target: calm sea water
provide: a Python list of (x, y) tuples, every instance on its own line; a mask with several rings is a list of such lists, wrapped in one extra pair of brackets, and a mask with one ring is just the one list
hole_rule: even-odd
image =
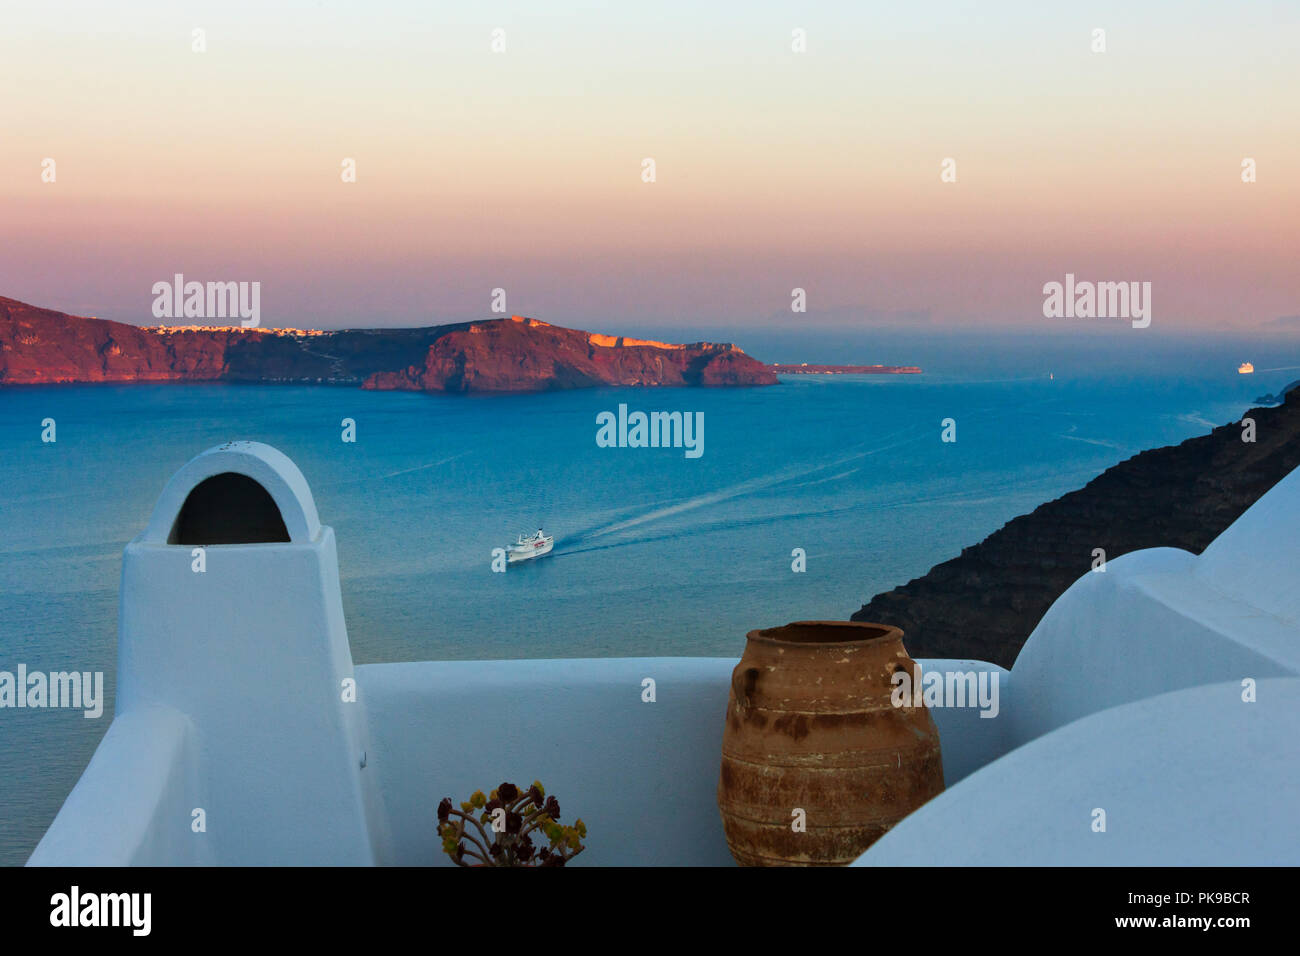
[[(418, 659), (741, 654), (746, 630), (808, 618), (845, 618), (875, 593), (905, 582), (1004, 524), (1142, 449), (1176, 442), (1238, 417), (1255, 396), (1296, 378), (1295, 371), (1236, 376), (1238, 353), (1213, 343), (1169, 347), (1164, 358), (1137, 363), (1066, 342), (991, 346), (985, 339), (875, 348), (804, 337), (751, 350), (773, 360), (916, 362), (928, 368), (924, 376), (790, 378), (778, 387), (746, 389), (608, 389), (525, 396), (454, 397), (281, 386), (97, 386), (0, 389), (0, 670), (104, 670), (110, 702), (99, 721), (71, 711), (0, 710), (0, 864), (23, 862), (82, 771), (112, 717), (121, 548), (142, 529), (167, 478), (194, 454), (233, 437), (266, 441), (288, 454), (307, 476), (323, 521), (337, 534), (343, 598), (354, 659), (359, 663)], [(679, 449), (602, 449), (595, 446), (596, 415), (624, 403), (632, 410), (704, 412), (704, 455), (691, 460)], [(558, 537), (552, 557), (492, 574), (491, 549), (541, 525)], [(1300, 364), (1293, 345), (1253, 358), (1260, 367)], [(940, 442), (941, 419), (957, 420), (957, 443)], [(340, 441), (342, 418), (356, 419), (357, 443)], [(39, 440), (44, 418), (57, 420), (57, 444)], [(791, 573), (791, 551), (807, 553), (807, 572)]]

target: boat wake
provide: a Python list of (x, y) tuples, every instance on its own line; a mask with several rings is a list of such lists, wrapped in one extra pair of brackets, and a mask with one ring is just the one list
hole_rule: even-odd
[(630, 538), (574, 547), (566, 545), (563, 549), (554, 551), (554, 555), (558, 557), (615, 549), (652, 542), (657, 542), (692, 537), (704, 532), (715, 531), (724, 531), (768, 525), (795, 519), (832, 517), (857, 510), (852, 506), (813, 511), (787, 512), (744, 518), (711, 521), (676, 530), (667, 530), (659, 533), (641, 534)]
[[(699, 525), (687, 530), (671, 531), (652, 536), (644, 533), (644, 528), (699, 509), (769, 493), (847, 478), (861, 470), (856, 467), (826, 475), (865, 458), (928, 438), (909, 429), (883, 436), (881, 443), (822, 464), (785, 469), (689, 498), (617, 518), (612, 521), (565, 535), (562, 546), (553, 553), (559, 556), (699, 533)], [(731, 522), (732, 526), (765, 523), (797, 516), (783, 514)], [(837, 513), (853, 509), (846, 508), (812, 513), (807, 516)], [(728, 522), (709, 522), (710, 527), (722, 527)], [(604, 540), (629, 534), (628, 540)], [(903, 435), (912, 436), (899, 441), (890, 440)]]
[(384, 480), (402, 475), (438, 467), (463, 457), (470, 453), (466, 451), (440, 460), (417, 466), (396, 471), (382, 475), (379, 480)]
[(469, 450), (434, 461), (378, 475), (367, 475), (333, 481), (321, 482), (319, 486), (323, 488), (327, 487), (331, 488), (354, 484), (381, 481), (442, 466), (470, 454)]

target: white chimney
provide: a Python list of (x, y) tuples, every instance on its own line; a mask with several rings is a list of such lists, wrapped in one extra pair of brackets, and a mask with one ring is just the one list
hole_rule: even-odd
[[(197, 806), (177, 823), (191, 840), (206, 841), (197, 857), (224, 865), (369, 865), (375, 862), (376, 823), (382, 818), (364, 764), (367, 747), (364, 705), (349, 686), (354, 673), (343, 613), (333, 530), (321, 525), (307, 481), (289, 458), (266, 444), (233, 441), (201, 453), (177, 472), (163, 491), (145, 531), (126, 547), (123, 561), (116, 712), (120, 715), (151, 705), (167, 706), (190, 717), (196, 743), (194, 792)], [(196, 833), (188, 814), (201, 808), (204, 830)]]

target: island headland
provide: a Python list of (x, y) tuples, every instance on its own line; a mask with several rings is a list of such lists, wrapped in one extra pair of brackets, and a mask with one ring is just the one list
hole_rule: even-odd
[(63, 313), (0, 297), (0, 386), (77, 383), (190, 382), (284, 383), (353, 385), (368, 389), (444, 392), (524, 392), (602, 386), (738, 386), (778, 384), (775, 373), (732, 343), (673, 344), (569, 329), (522, 316), (419, 328), (352, 329), (335, 331), (197, 326), (145, 327)]

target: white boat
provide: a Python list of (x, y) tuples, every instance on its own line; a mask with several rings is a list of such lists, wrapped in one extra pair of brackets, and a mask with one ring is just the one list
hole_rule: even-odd
[(534, 535), (527, 537), (522, 532), (515, 543), (507, 546), (507, 563), (514, 563), (539, 557), (551, 552), (554, 542), (554, 535), (545, 535), (541, 528)]

